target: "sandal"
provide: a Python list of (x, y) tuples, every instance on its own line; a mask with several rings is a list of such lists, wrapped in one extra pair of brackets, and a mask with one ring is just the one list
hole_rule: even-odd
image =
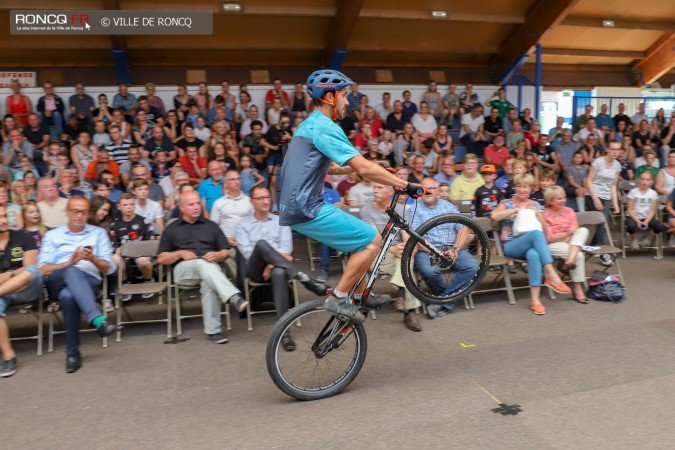
[(536, 315), (544, 315), (546, 311), (544, 305), (542, 304), (531, 304), (530, 308), (533, 310)]
[(556, 260), (556, 267), (558, 271), (565, 274), (569, 274), (570, 271), (576, 269), (576, 265), (574, 262), (570, 263), (566, 263), (564, 259), (560, 258)]
[(573, 296), (572, 296), (575, 301), (581, 304), (588, 304), (589, 302), (587, 298), (580, 299), (576, 297), (577, 296), (573, 294)]
[(550, 279), (546, 279), (545, 284), (550, 287), (553, 291), (559, 294), (568, 294), (572, 292), (570, 288), (563, 282), (562, 281), (558, 284), (557, 285), (553, 283)]

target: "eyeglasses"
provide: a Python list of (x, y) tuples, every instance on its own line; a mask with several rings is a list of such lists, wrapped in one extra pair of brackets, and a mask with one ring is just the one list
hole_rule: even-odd
[(261, 196), (259, 197), (252, 197), (253, 200), (257, 200), (264, 201), (271, 200), (271, 196)]

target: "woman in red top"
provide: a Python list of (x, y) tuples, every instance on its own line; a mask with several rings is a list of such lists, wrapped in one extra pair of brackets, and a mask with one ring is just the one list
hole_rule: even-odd
[(537, 148), (539, 146), (540, 134), (540, 122), (534, 119), (531, 126), (531, 130), (526, 132), (525, 135), (526, 140), (529, 142), (529, 149)]
[(29, 98), (21, 93), (21, 86), (18, 80), (12, 80), (10, 87), (13, 92), (13, 94), (7, 97), (6, 104), (6, 109), (7, 113), (12, 114), (20, 125), (25, 128), (28, 125), (27, 118), (28, 115), (33, 112), (31, 102)]
[(579, 226), (575, 211), (571, 208), (565, 206), (566, 200), (565, 190), (559, 186), (555, 185), (547, 188), (544, 192), (546, 206), (542, 215), (547, 224), (546, 235), (552, 257), (559, 257), (557, 267), (561, 272), (570, 274), (572, 281), (573, 298), (578, 302), (584, 304), (588, 303), (583, 288), (583, 283), (585, 279), (585, 258), (581, 248), (587, 242), (589, 235), (589, 230)]

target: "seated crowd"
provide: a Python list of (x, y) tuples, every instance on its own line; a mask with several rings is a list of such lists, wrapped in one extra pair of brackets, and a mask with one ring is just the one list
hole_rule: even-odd
[[(96, 301), (104, 278), (112, 276), (120, 265), (129, 269), (124, 282), (153, 282), (153, 261), (145, 257), (126, 262), (120, 255), (121, 245), (132, 240), (160, 239), (157, 264), (173, 265), (176, 281), (200, 286), (205, 335), (217, 344), (227, 342), (220, 324), (220, 305), (229, 301), (239, 313), (248, 306), (241, 294), (244, 278), (270, 283), (278, 316), (288, 309), (288, 281), (295, 278), (316, 295), (326, 294), (331, 248), (320, 246), (320, 274), (315, 281), (295, 267), (290, 228), (278, 225), (277, 179), (287, 146), (296, 128), (313, 110), (301, 82), (289, 94), (276, 78), (262, 105), (254, 105), (244, 84), (234, 96), (227, 81), (215, 96), (203, 82), (193, 95), (181, 84), (170, 108), (155, 94), (155, 85), (146, 84), (146, 95), (136, 97), (122, 84), (110, 103), (103, 93), (96, 103), (80, 82), (67, 102), (54, 93), (53, 85), (46, 82), (36, 110), (14, 82), (0, 131), (3, 156), (0, 174), (0, 345), (3, 361), (0, 376), (11, 376), (16, 370), (16, 356), (10, 344), (5, 312), (8, 305), (32, 300), (40, 294), (43, 281), (51, 298), (61, 304), (66, 332), (66, 370), (71, 374), (82, 366), (78, 339), (81, 316), (104, 337), (120, 328), (104, 317), (114, 306), (106, 292), (100, 306)], [(650, 121), (644, 114), (644, 103), (632, 118), (625, 115), (622, 103), (616, 116), (608, 117), (606, 104), (594, 118), (590, 105), (569, 129), (561, 120), (545, 135), (527, 107), (520, 115), (501, 88), (482, 103), (469, 83), (460, 94), (454, 84), (442, 95), (433, 81), (417, 106), (406, 90), (399, 101), (386, 92), (374, 107), (355, 82), (350, 88), (348, 115), (338, 122), (350, 140), (366, 158), (395, 168), (399, 177), (426, 187), (432, 193), (422, 198), (419, 215), (409, 218), (415, 227), (434, 215), (458, 211), (456, 204), (470, 203), (473, 214), (500, 222), (505, 256), (521, 261), (528, 273), (532, 308), (537, 315), (546, 312), (539, 295), (542, 284), (586, 304), (582, 283), (585, 275), (580, 249), (589, 238), (588, 231), (578, 226), (574, 211), (619, 212), (618, 180), (638, 180), (635, 188), (626, 193), (626, 224), (634, 248), (651, 245), (654, 233), (670, 233), (670, 245), (675, 247), (675, 114), (667, 121), (663, 109)], [(361, 207), (363, 219), (382, 230), (392, 189), (351, 174), (327, 177), (324, 198), (328, 203)], [(398, 293), (394, 303), (409, 330), (422, 330), (415, 311), (421, 304), (407, 292), (400, 276), (400, 261), (405, 235), (391, 250), (384, 267)], [(543, 229), (516, 236), (510, 231), (514, 216), (523, 209), (534, 209)], [(420, 251), (414, 265), (433, 291), (448, 291)], [(475, 260), (459, 253), (456, 280), (476, 272)], [(658, 216), (659, 196), (668, 196), (666, 224)], [(449, 307), (429, 307), (430, 319), (448, 314)], [(466, 157), (455, 161), (455, 144), (467, 147)], [(555, 268), (571, 276), (572, 290), (562, 282)], [(607, 236), (599, 229), (592, 242), (607, 243)], [(282, 342), (288, 352), (296, 346), (289, 334)], [(611, 265), (610, 255), (602, 255), (603, 263)], [(458, 129), (458, 144), (450, 133)], [(516, 271), (511, 260), (508, 271)]]

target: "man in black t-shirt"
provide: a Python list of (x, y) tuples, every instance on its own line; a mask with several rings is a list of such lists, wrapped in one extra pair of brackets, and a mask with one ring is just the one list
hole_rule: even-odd
[(43, 160), (43, 151), (51, 143), (51, 135), (48, 127), (42, 123), (40, 117), (34, 113), (28, 114), (28, 126), (23, 129), (23, 133), (29, 143), (32, 144), (34, 165), (40, 174), (44, 175), (47, 170), (46, 164)]
[(12, 304), (29, 302), (40, 298), (42, 282), (42, 278), (37, 265), (38, 250), (34, 239), (27, 233), (19, 231), (10, 230), (6, 207), (0, 206), (0, 350), (2, 354), (2, 364), (0, 368), (0, 377), (8, 377), (16, 373), (16, 355), (10, 344), (8, 326), (5, 318), (7, 307)]
[(220, 227), (216, 223), (202, 217), (202, 203), (198, 193), (193, 191), (186, 191), (181, 194), (179, 204), (181, 217), (167, 227), (161, 237), (157, 258), (158, 264), (175, 265), (173, 269), (174, 281), (179, 284), (200, 285), (204, 330), (209, 340), (219, 344), (224, 344), (229, 340), (223, 335), (220, 312), (222, 303), (230, 302), (238, 313), (245, 311), (248, 304), (241, 296), (240, 292), (225, 275), (220, 265), (229, 255), (229, 243)]

